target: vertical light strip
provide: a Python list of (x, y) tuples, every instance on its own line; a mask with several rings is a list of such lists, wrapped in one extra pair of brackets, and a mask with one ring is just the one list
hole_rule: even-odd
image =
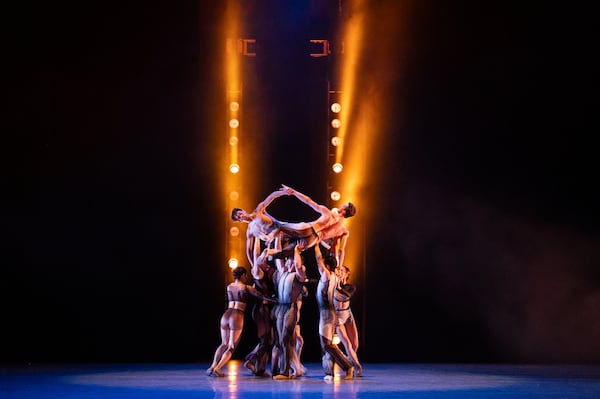
[(338, 131), (341, 142), (337, 148), (336, 157), (336, 162), (343, 162), (346, 137), (351, 124), (351, 116), (355, 109), (355, 100), (357, 65), (362, 54), (362, 35), (364, 14), (360, 13), (355, 13), (354, 7), (354, 3), (362, 3), (356, 0), (351, 4), (352, 10), (352, 16), (345, 21), (341, 27), (342, 31), (343, 52), (341, 58), (339, 76), (340, 74), (340, 87), (341, 93), (340, 97), (345, 117)]
[[(229, 264), (230, 259), (242, 260), (243, 252), (243, 240), (245, 236), (241, 233), (240, 226), (231, 220), (230, 213), (234, 207), (240, 207), (241, 188), (240, 181), (243, 168), (240, 156), (240, 148), (242, 141), (241, 131), (243, 124), (241, 119), (242, 109), (241, 48), (240, 28), (241, 20), (241, 8), (239, 0), (228, 0), (223, 21), (225, 29), (225, 39), (224, 66), (226, 91), (225, 96), (225, 102), (227, 119), (223, 125), (224, 134), (226, 138), (225, 143), (226, 161), (221, 167), (224, 174), (224, 196), (226, 212), (225, 219), (227, 226), (225, 230), (226, 237), (225, 256), (226, 264), (230, 267), (234, 267), (238, 264)], [(231, 168), (237, 166), (238, 170), (234, 173)]]
[[(402, 119), (398, 93), (394, 92), (399, 86), (394, 83), (402, 79), (402, 65), (392, 61), (400, 58), (396, 53), (402, 50), (406, 40), (406, 31), (411, 13), (411, 5), (404, 2), (384, 2), (377, 4), (363, 0), (352, 0), (348, 19), (344, 23), (343, 39), (345, 44), (342, 62), (342, 78), (343, 104), (347, 111), (341, 130), (343, 137), (340, 159), (343, 159), (344, 169), (341, 185), (342, 202), (353, 201), (357, 207), (357, 215), (347, 220), (352, 237), (349, 242), (346, 255), (350, 268), (354, 263), (360, 274), (359, 265), (365, 262), (366, 237), (374, 237), (379, 233), (371, 231), (367, 221), (386, 217), (378, 213), (377, 204), (378, 186), (385, 183), (382, 176), (390, 176), (389, 172), (376, 169), (385, 163), (379, 159), (382, 154), (390, 154), (385, 150), (388, 127), (391, 123), (396, 125), (394, 131), (398, 132)], [(392, 116), (389, 99), (394, 98), (395, 109)]]
[(351, 233), (346, 250), (346, 263), (352, 269), (353, 279), (359, 280), (361, 272), (359, 265), (362, 260), (362, 251), (364, 251), (364, 239), (362, 235), (362, 224), (366, 219), (368, 213), (362, 197), (361, 186), (365, 176), (365, 159), (357, 155), (358, 151), (363, 152), (369, 132), (363, 132), (359, 118), (360, 108), (363, 104), (359, 101), (357, 88), (358, 72), (358, 67), (362, 57), (366, 56), (363, 51), (363, 33), (365, 16), (363, 12), (363, 1), (357, 0), (350, 2), (351, 11), (344, 13), (351, 16), (342, 20), (342, 33), (343, 51), (340, 64), (340, 101), (343, 111), (343, 118), (338, 133), (341, 142), (336, 148), (336, 161), (344, 166), (343, 172), (339, 175), (341, 197), (339, 203), (352, 202), (357, 206), (357, 216), (347, 219), (346, 223)]

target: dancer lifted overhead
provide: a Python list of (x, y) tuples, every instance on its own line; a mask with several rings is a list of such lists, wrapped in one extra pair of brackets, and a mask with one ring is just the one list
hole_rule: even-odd
[(321, 215), (316, 220), (309, 222), (286, 222), (278, 221), (277, 226), (282, 233), (292, 237), (296, 240), (300, 250), (303, 251), (314, 246), (319, 243), (323, 243), (324, 246), (330, 247), (330, 252), (336, 257), (338, 264), (343, 264), (345, 256), (345, 250), (348, 238), (350, 233), (345, 224), (345, 219), (356, 215), (356, 208), (354, 204), (350, 202), (344, 204), (337, 208), (330, 209), (323, 205), (317, 203), (308, 196), (286, 185), (282, 185), (281, 191), (289, 195), (293, 195), (302, 202), (308, 205)]

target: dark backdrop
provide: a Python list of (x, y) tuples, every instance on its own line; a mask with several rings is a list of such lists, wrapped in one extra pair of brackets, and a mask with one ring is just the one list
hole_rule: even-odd
[[(385, 150), (377, 156), (382, 170), (392, 171), (376, 187), (379, 198), (365, 243), (365, 272), (354, 305), (361, 332), (360, 356), (366, 361), (597, 362), (600, 358), (600, 292), (597, 177), (598, 163), (593, 139), (597, 130), (594, 104), (591, 27), (586, 10), (554, 9), (547, 2), (456, 2), (440, 5), (385, 1), (378, 6), (402, 3), (412, 10), (408, 35), (397, 42), (411, 41), (409, 54), (389, 56), (406, 73), (386, 89), (399, 94), (390, 107), (405, 117), (402, 129), (387, 125)], [(83, 5), (45, 3), (24, 11), (23, 23), (12, 28), (17, 70), (10, 84), (15, 125), (6, 130), (23, 133), (23, 156), (8, 156), (17, 187), (6, 195), (6, 249), (2, 264), (2, 361), (209, 361), (218, 343), (218, 320), (225, 306), (222, 251), (222, 203), (216, 190), (221, 171), (215, 161), (222, 149), (213, 142), (214, 116), (221, 112), (223, 83), (213, 67), (221, 62), (221, 4), (201, 5), (191, 2), (166, 2), (159, 5), (95, 2)], [(282, 183), (291, 184), (324, 202), (321, 137), (310, 136), (322, 130), (306, 112), (322, 100), (311, 91), (322, 86), (319, 68), (296, 58), (306, 38), (327, 33), (336, 19), (337, 1), (287, 5), (267, 0), (246, 3), (252, 23), (246, 28), (262, 40), (268, 58), (254, 60), (252, 78), (270, 77), (271, 84), (259, 94), (275, 106), (263, 118), (272, 125), (266, 157), (273, 171), (260, 178), (258, 192), (265, 195)], [(302, 318), (307, 362), (319, 357), (314, 301), (308, 298)], [(255, 342), (250, 321), (236, 357), (244, 355)], [(366, 32), (373, 46), (382, 31)], [(292, 44), (281, 48), (278, 38)]]

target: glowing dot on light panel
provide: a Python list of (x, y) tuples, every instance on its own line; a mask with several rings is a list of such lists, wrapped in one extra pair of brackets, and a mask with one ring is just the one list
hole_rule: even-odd
[(333, 146), (337, 146), (340, 145), (341, 141), (341, 139), (337, 136), (335, 136), (331, 138), (331, 143)]
[(341, 163), (336, 163), (332, 165), (332, 170), (336, 173), (340, 173), (343, 169), (343, 167)]
[(234, 174), (238, 173), (240, 169), (240, 166), (236, 163), (232, 163), (229, 167), (230, 172)]
[(236, 268), (238, 266), (238, 262), (237, 258), (233, 257), (228, 260), (228, 266), (232, 269)]
[(230, 228), (230, 235), (234, 237), (237, 237), (239, 235), (239, 231), (238, 227), (234, 227), (236, 226)]
[(331, 121), (331, 125), (332, 127), (337, 129), (338, 128), (341, 126), (341, 122), (340, 120), (336, 118)]
[(233, 136), (231, 138), (230, 136), (229, 142), (230, 146), (236, 146), (238, 144), (239, 140), (237, 137)]
[(339, 201), (341, 197), (341, 194), (337, 191), (332, 191), (330, 195), (330, 198), (335, 201)]
[(240, 106), (238, 102), (236, 101), (232, 101), (230, 104), (230, 109), (232, 112), (236, 112), (238, 111)]
[(339, 113), (341, 110), (341, 105), (339, 103), (335, 102), (336, 103), (332, 103), (331, 107), (331, 111), (334, 113)]
[(239, 198), (239, 193), (236, 191), (231, 191), (229, 195), (230, 200), (235, 201), (237, 201)]
[(235, 118), (234, 118), (230, 120), (229, 123), (230, 128), (232, 128), (234, 129), (239, 127), (239, 120)]

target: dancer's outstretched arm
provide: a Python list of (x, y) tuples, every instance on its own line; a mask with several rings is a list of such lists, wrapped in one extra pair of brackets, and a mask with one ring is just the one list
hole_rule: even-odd
[(326, 206), (317, 203), (305, 194), (301, 193), (290, 187), (285, 185), (281, 185), (281, 191), (283, 191), (289, 195), (292, 195), (299, 199), (302, 202), (308, 205), (316, 211), (322, 215), (328, 215), (330, 211)]

